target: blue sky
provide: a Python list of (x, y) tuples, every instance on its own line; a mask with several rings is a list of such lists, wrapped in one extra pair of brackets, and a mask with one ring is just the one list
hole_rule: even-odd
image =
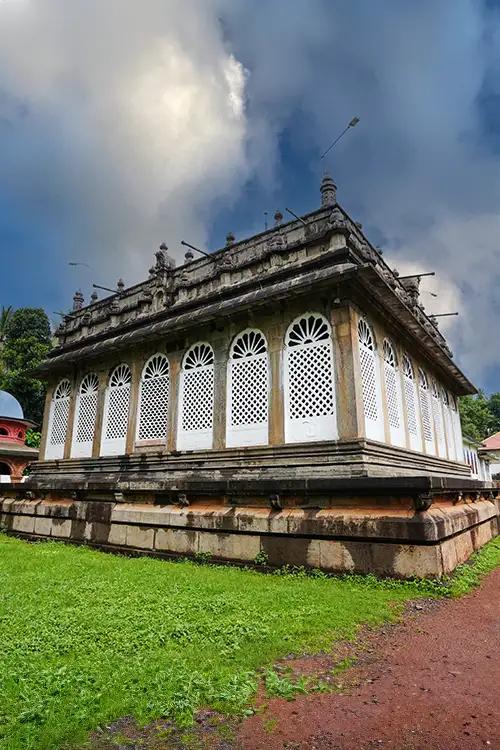
[[(265, 214), (289, 206), (299, 214), (317, 207), (322, 169), (318, 156), (354, 114), (361, 120), (332, 153), (329, 165), (338, 185), (339, 200), (400, 270), (436, 270), (436, 278), (425, 283), (423, 300), (429, 312), (461, 311), (459, 318), (448, 320), (446, 331), (459, 364), (483, 388), (500, 391), (500, 297), (500, 6), (490, 0), (312, 0), (190, 0), (181, 4), (172, 0), (1, 0), (0, 5), (0, 247), (3, 271), (0, 277), (0, 305), (42, 305), (54, 319), (53, 311), (69, 308), (74, 290), (80, 286), (88, 300), (92, 281), (112, 286), (121, 275), (130, 284), (146, 276), (156, 247), (164, 240), (179, 263), (182, 259), (181, 238), (211, 248), (219, 247), (230, 229), (240, 238), (263, 228)], [(69, 267), (68, 261), (81, 261), (91, 266)]]

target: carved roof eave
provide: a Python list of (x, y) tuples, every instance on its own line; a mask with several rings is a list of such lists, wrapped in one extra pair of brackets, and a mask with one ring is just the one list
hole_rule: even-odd
[[(376, 301), (377, 305), (390, 314), (411, 336), (415, 347), (424, 351), (435, 366), (439, 367), (455, 385), (455, 395), (465, 395), (477, 393), (477, 389), (456, 365), (438, 340), (430, 334), (418, 319), (412, 309), (394, 293), (387, 282), (372, 265), (367, 264), (359, 267), (356, 281), (362, 285), (364, 294)], [(423, 314), (421, 315), (429, 325), (428, 318)]]
[(186, 334), (192, 329), (220, 319), (227, 319), (228, 315), (267, 306), (271, 298), (274, 302), (292, 297), (307, 296), (313, 291), (323, 287), (330, 288), (333, 282), (341, 283), (350, 279), (357, 273), (358, 267), (353, 263), (345, 262), (340, 264), (323, 266), (307, 272), (297, 268), (297, 275), (269, 284), (220, 301), (216, 301), (178, 313), (154, 322), (146, 322), (130, 331), (103, 339), (92, 344), (82, 345), (51, 357), (44, 362), (32, 373), (41, 376), (60, 371), (78, 362), (84, 361), (89, 363), (110, 353), (125, 350), (135, 345), (154, 340)]

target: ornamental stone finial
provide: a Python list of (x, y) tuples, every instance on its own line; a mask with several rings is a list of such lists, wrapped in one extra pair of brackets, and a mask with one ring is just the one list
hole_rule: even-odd
[(337, 187), (331, 176), (329, 174), (325, 173), (322, 180), (320, 189), (321, 195), (321, 205), (324, 207), (331, 206), (335, 205), (337, 201), (336, 194)]
[(73, 300), (73, 311), (76, 311), (82, 309), (84, 302), (84, 297), (81, 291), (82, 290), (77, 290), (74, 295)]
[(283, 219), (283, 214), (280, 212), (282, 211), (277, 210), (274, 215), (275, 226), (279, 226), (282, 223)]
[(165, 242), (162, 242), (155, 254), (155, 265), (153, 271), (160, 272), (165, 271), (171, 269), (175, 267), (175, 260), (168, 255), (168, 248)]
[(228, 247), (234, 244), (235, 240), (235, 234), (234, 236), (233, 232), (228, 232), (228, 233), (226, 236), (226, 246)]
[(186, 263), (190, 263), (194, 258), (194, 254), (191, 249), (188, 249), (185, 254), (185, 261)]
[(123, 293), (125, 286), (124, 282), (122, 278), (119, 278), (117, 282), (117, 290), (119, 294)]
[(90, 300), (91, 298), (91, 303), (95, 303), (98, 299), (98, 295), (96, 290), (94, 290), (91, 295)]

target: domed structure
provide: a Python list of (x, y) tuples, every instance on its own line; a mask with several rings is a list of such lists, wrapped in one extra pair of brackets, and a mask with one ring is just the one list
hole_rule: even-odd
[(36, 449), (26, 446), (25, 442), (27, 429), (35, 425), (29, 420), (25, 420), (22, 406), (12, 394), (0, 390), (0, 482), (13, 482), (22, 481), (23, 473), (28, 464), (37, 459), (39, 453)]
[(21, 405), (16, 398), (6, 391), (0, 390), (0, 417), (7, 417), (13, 419), (24, 419), (24, 414)]

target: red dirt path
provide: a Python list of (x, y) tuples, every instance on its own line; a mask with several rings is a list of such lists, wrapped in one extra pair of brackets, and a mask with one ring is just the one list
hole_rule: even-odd
[(434, 604), (427, 611), (410, 614), (398, 625), (390, 626), (368, 636), (365, 649), (355, 666), (336, 679), (349, 687), (345, 693), (302, 696), (290, 702), (279, 699), (270, 700), (264, 713), (249, 718), (240, 725), (234, 747), (243, 750), (369, 750), (376, 748), (399, 750), (459, 750), (500, 749), (500, 568), (488, 576), (477, 591), (463, 598)]

